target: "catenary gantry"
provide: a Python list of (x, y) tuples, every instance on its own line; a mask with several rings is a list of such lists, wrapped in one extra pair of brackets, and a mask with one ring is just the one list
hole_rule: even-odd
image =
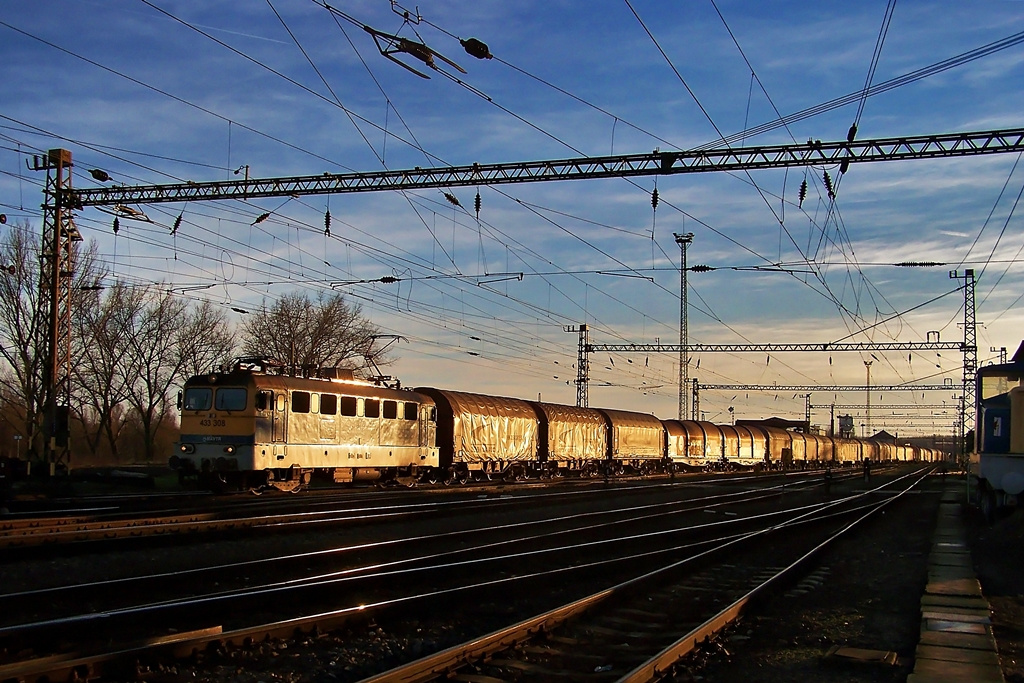
[(45, 343), (44, 411), (47, 424), (47, 450), (50, 462), (59, 463), (69, 456), (61, 415), (68, 412), (71, 359), (65, 351), (70, 334), (70, 283), (72, 243), (80, 239), (70, 212), (87, 207), (239, 199), (421, 189), (587, 179), (652, 176), (707, 172), (837, 165), (842, 173), (853, 163), (943, 158), (1018, 152), (1024, 151), (1024, 127), (988, 131), (825, 142), (815, 140), (794, 144), (720, 148), (695, 151), (653, 151), (649, 153), (492, 164), (480, 164), (341, 174), (326, 172), (317, 175), (241, 180), (73, 189), (71, 183), (71, 152), (56, 148), (35, 159), (34, 169), (47, 172), (48, 180), (44, 188), (43, 257), (39, 307), (48, 311), (50, 324)]

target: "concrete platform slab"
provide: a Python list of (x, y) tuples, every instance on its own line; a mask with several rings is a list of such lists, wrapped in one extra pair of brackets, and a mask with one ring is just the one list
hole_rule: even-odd
[(925, 628), (929, 631), (935, 631), (947, 633), (968, 633), (982, 635), (989, 633), (987, 626), (982, 623), (974, 623), (962, 621), (953, 621), (941, 619), (925, 619)]
[(949, 608), (945, 609), (938, 609), (922, 610), (922, 619), (929, 619), (954, 621), (983, 624), (991, 624), (991, 619), (989, 613), (976, 610), (960, 610)]
[(919, 644), (915, 654), (916, 660), (923, 660), (927, 659), (951, 662), (960, 662), (981, 664), (993, 666), (999, 666), (998, 654), (994, 651), (975, 650)]
[(914, 674), (923, 676), (936, 675), (947, 677), (953, 677), (953, 680), (966, 681), (973, 683), (1003, 683), (1003, 677), (999, 667), (970, 663), (965, 663), (931, 660), (921, 660), (915, 663)]
[(990, 608), (987, 600), (980, 596), (968, 596), (936, 594), (925, 594), (921, 599), (922, 608), (942, 606), (984, 610), (987, 614)]
[(967, 579), (963, 578), (938, 578), (927, 583), (926, 592), (933, 595), (937, 594), (963, 596), (982, 596), (980, 584), (976, 578)]

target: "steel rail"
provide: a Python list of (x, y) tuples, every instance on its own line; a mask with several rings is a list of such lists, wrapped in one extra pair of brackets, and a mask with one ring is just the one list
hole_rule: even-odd
[[(106, 673), (120, 671), (124, 662), (161, 653), (177, 657), (188, 656), (214, 645), (244, 647), (267, 638), (287, 638), (306, 633), (335, 629), (373, 614), (428, 598), (441, 598), (467, 590), (492, 587), (504, 583), (531, 578), (531, 574), (483, 582), (474, 585), (443, 589), (376, 603), (361, 605), (254, 626), (224, 631), (222, 626), (216, 625), (164, 637), (149, 638), (108, 652), (85, 654), (77, 652), (39, 658), (0, 666), (0, 680), (38, 680), (85, 679)], [(569, 619), (631, 585), (674, 567), (715, 552), (718, 548), (712, 548), (662, 569), (651, 572), (554, 611)], [(501, 650), (498, 640), (510, 646), (513, 640), (511, 628), (498, 633), (497, 641), (493, 636), (477, 640), (488, 653), (493, 648)], [(391, 676), (396, 670), (368, 680), (407, 680)], [(729, 547), (748, 535), (729, 537), (721, 547)], [(801, 523), (798, 518), (769, 527), (776, 528)], [(870, 491), (844, 499), (851, 500), (868, 495)], [(768, 532), (763, 530), (749, 535), (755, 536)], [(838, 500), (829, 507), (843, 503)]]
[[(304, 633), (338, 628), (353, 620), (416, 601), (433, 598), (441, 598), (467, 590), (492, 587), (506, 583), (531, 578), (530, 574), (481, 582), (474, 585), (442, 589), (381, 602), (348, 607), (313, 615), (302, 616), (270, 623), (224, 631), (222, 624), (187, 631), (168, 637), (146, 638), (111, 651), (85, 654), (77, 652), (41, 657), (0, 666), (0, 680), (42, 680), (85, 679), (111, 671), (117, 671), (121, 663), (147, 655), (165, 654), (180, 657), (203, 650), (209, 646), (231, 644), (241, 647), (268, 638), (288, 638)], [(579, 570), (587, 565), (554, 570), (559, 572)], [(708, 508), (706, 500), (696, 507), (694, 511)], [(706, 526), (743, 521), (732, 519), (727, 522), (710, 523)], [(606, 560), (598, 564), (621, 560)], [(791, 482), (786, 490), (793, 490)]]
[(752, 600), (794, 573), (807, 562), (858, 525), (906, 494), (924, 480), (923, 476), (898, 494), (874, 505), (863, 515), (850, 523), (724, 609), (650, 659), (619, 679), (616, 683), (645, 683), (658, 680), (671, 672), (677, 663), (707, 640), (713, 638), (738, 619)]
[[(268, 597), (285, 592), (361, 580), (386, 578), (431, 571), (446, 570), (519, 557), (558, 553), (573, 553), (581, 549), (626, 542), (639, 536), (618, 535), (603, 539), (516, 553), (461, 560), (452, 559), (459, 555), (484, 550), (494, 550), (507, 546), (515, 547), (527, 542), (567, 535), (573, 536), (580, 532), (676, 515), (701, 512), (723, 505), (754, 502), (801, 489), (800, 484), (816, 489), (820, 483), (816, 480), (795, 485), (788, 482), (766, 489), (752, 489), (682, 501), (674, 501), (583, 513), (529, 523), (525, 527), (605, 515), (616, 515), (623, 518), (499, 541), (489, 541), (478, 545), (333, 571), (236, 589), (227, 589), (199, 595), (103, 610), (94, 608), (88, 613), (0, 627), (0, 637), (20, 635), (53, 627), (85, 628), (91, 623), (109, 623), (113, 618), (150, 614), (162, 610), (239, 599), (250, 599), (255, 596)], [(742, 517), (700, 524), (644, 534), (640, 537), (651, 538), (752, 521)], [(30, 596), (43, 600), (46, 595), (80, 587), (65, 586), (52, 589), (0, 595), (0, 600)], [(83, 587), (93, 595), (103, 584), (96, 582)], [(482, 529), (470, 529), (452, 534), (478, 536)], [(681, 508), (637, 514), (643, 509), (672, 508)], [(773, 517), (790, 511), (765, 512), (761, 517)], [(124, 579), (105, 583), (110, 586), (124, 584)], [(508, 524), (506, 528), (522, 529), (524, 524)], [(423, 565), (424, 560), (436, 562), (446, 560), (443, 564)], [(363, 544), (352, 549), (367, 550), (371, 545)], [(309, 553), (283, 559), (308, 558)], [(224, 566), (233, 569), (244, 563), (234, 563)], [(610, 558), (605, 562), (619, 562), (622, 558)], [(146, 576), (139, 580), (149, 580), (160, 577)]]
[[(606, 600), (685, 564), (741, 543), (747, 542), (776, 530), (811, 521), (812, 512), (780, 524), (733, 538), (700, 553), (649, 572), (584, 598), (473, 640), (365, 679), (360, 683), (422, 683), (450, 676), (454, 671), (473, 661), (479, 660), (527, 641), (542, 632), (559, 626), (585, 613)], [(640, 667), (646, 671), (646, 665), (654, 663), (650, 673), (665, 671), (669, 660), (673, 664), (698, 644), (704, 637), (697, 637), (696, 632), (717, 633), (740, 614), (753, 595), (779, 580), (780, 575), (776, 575), (737, 602), (742, 604), (730, 606)], [(858, 519), (784, 569), (781, 574), (789, 574), (828, 544), (886, 505), (892, 500), (870, 505), (872, 511)], [(880, 490), (895, 482), (889, 482), (869, 491), (819, 507), (820, 512), (854, 499), (863, 497)], [(922, 477), (895, 497), (900, 497), (923, 480)], [(654, 678), (622, 678), (632, 683)], [(911, 477), (912, 473), (896, 478), (896, 482)]]

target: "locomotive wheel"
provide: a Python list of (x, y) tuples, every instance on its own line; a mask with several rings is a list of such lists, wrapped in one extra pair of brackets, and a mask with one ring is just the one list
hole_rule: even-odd
[(983, 490), (979, 491), (979, 506), (986, 523), (991, 524), (995, 521), (997, 509), (996, 498), (995, 492), (990, 488), (986, 486)]

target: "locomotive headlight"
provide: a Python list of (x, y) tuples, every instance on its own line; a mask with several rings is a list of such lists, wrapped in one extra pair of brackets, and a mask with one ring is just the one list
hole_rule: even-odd
[(233, 446), (225, 446), (223, 450), (224, 450), (224, 452), (229, 454), (234, 453), (234, 449), (235, 450)]
[(183, 453), (190, 454), (195, 452), (194, 444), (189, 443), (185, 443), (180, 445), (180, 449)]

